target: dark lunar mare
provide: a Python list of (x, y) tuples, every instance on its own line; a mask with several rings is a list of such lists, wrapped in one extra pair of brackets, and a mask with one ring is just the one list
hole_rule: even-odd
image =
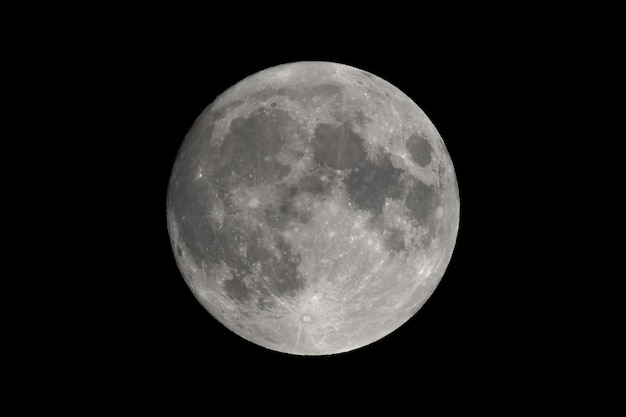
[(358, 209), (370, 211), (373, 215), (378, 216), (382, 214), (386, 198), (399, 199), (403, 193), (403, 186), (401, 182), (403, 170), (393, 167), (388, 155), (383, 155), (376, 161), (371, 161), (367, 159), (362, 159), (352, 168), (345, 181), (346, 187), (350, 200), (355, 204)]
[(315, 128), (314, 140), (312, 143), (315, 162), (320, 165), (335, 169), (346, 169), (351, 167), (361, 160), (365, 158), (365, 151), (362, 144), (362, 140), (357, 134), (353, 132), (349, 123), (344, 123), (338, 126), (325, 123), (321, 123)]
[[(358, 209), (369, 211), (375, 215), (381, 215), (386, 198), (401, 198), (404, 189), (401, 184), (402, 170), (394, 167), (391, 162), (388, 154), (381, 155), (376, 161), (372, 161), (367, 158), (363, 139), (353, 131), (350, 123), (344, 123), (338, 126), (322, 123), (315, 129), (315, 139), (312, 144), (316, 163), (320, 166), (338, 170), (347, 170), (348, 174), (345, 180), (346, 190), (350, 199)], [(308, 186), (312, 188), (314, 192), (320, 192), (324, 187), (313, 179), (307, 178)]]
[[(416, 221), (418, 225), (426, 228), (427, 232), (426, 239), (430, 240), (436, 235), (437, 221), (435, 215), (437, 207), (439, 203), (439, 199), (435, 185), (430, 186), (417, 179), (409, 188), (409, 191), (406, 197), (406, 205), (409, 210), (411, 217)], [(423, 242), (427, 244), (429, 242)]]
[(407, 145), (407, 149), (413, 161), (420, 165), (421, 167), (425, 167), (431, 162), (432, 158), (432, 153), (433, 149), (429, 141), (425, 138), (417, 134), (415, 134), (408, 138)]
[(387, 230), (383, 234), (383, 240), (385, 248), (389, 251), (393, 253), (398, 253), (402, 252), (405, 248), (405, 232), (397, 228), (392, 228)]
[(274, 156), (279, 153), (286, 142), (294, 133), (294, 121), (285, 110), (262, 108), (254, 112), (247, 118), (239, 117), (232, 120), (229, 132), (225, 135), (223, 143), (219, 149), (213, 149), (208, 156), (212, 170), (212, 177), (224, 180), (225, 186), (233, 186), (247, 183), (252, 186), (257, 185), (261, 182), (267, 182), (272, 183), (284, 177), (289, 171), (288, 167), (275, 161)]
[[(287, 112), (280, 109), (261, 108), (255, 111), (248, 117), (240, 117), (233, 120), (221, 146), (211, 145), (202, 148), (202, 139), (210, 136), (210, 132), (201, 138), (193, 138), (186, 144), (189, 156), (178, 162), (181, 167), (177, 176), (178, 184), (171, 196), (174, 212), (180, 227), (180, 235), (195, 263), (199, 265), (206, 263), (217, 265), (224, 263), (231, 269), (233, 279), (224, 281), (224, 292), (235, 301), (246, 303), (256, 300), (257, 304), (265, 308), (270, 305), (269, 294), (292, 295), (305, 284), (296, 270), (301, 258), (279, 234), (272, 233), (279, 255), (265, 246), (263, 233), (271, 233), (267, 230), (247, 227), (234, 211), (231, 191), (237, 187), (257, 187), (264, 184), (274, 187), (279, 199), (286, 200), (292, 197), (285, 187), (275, 187), (276, 182), (288, 175), (290, 168), (277, 162), (274, 157), (279, 153), (287, 141), (297, 134), (295, 124)], [(278, 205), (259, 215), (272, 231), (284, 226), (286, 220), (279, 214), (282, 206)], [(208, 217), (219, 202), (223, 205), (225, 213), (221, 226)], [(198, 162), (203, 160), (208, 161), (206, 168), (210, 170), (210, 175), (197, 179)], [(267, 278), (262, 282), (256, 282), (260, 277), (253, 278), (255, 262), (261, 264), (261, 274)], [(247, 251), (241, 252), (240, 247), (245, 247)]]
[[(205, 115), (205, 126), (200, 132), (196, 126), (191, 131), (179, 150), (170, 180), (168, 200), (179, 227), (180, 238), (186, 247), (194, 263), (201, 265), (205, 255), (204, 236), (212, 236), (212, 229), (207, 221), (197, 221), (203, 219), (212, 207), (211, 199), (203, 198), (197, 196), (214, 196), (215, 192), (210, 182), (206, 180), (197, 181), (196, 177), (199, 171), (203, 166), (203, 157), (197, 157), (204, 154), (208, 140), (211, 136), (214, 129), (215, 118), (211, 105)], [(208, 139), (205, 141), (199, 139), (199, 137)], [(183, 251), (179, 251), (179, 257)]]
[[(407, 193), (407, 184), (404, 179), (403, 170), (393, 166), (389, 153), (383, 152), (374, 161), (367, 158), (363, 139), (353, 131), (350, 123), (345, 123), (338, 126), (326, 124), (320, 124), (315, 131), (315, 139), (313, 146), (315, 160), (318, 164), (318, 171), (346, 170), (347, 174), (344, 181), (349, 200), (353, 203), (355, 208), (371, 213), (372, 217), (369, 223), (374, 229), (383, 234), (383, 241), (387, 250), (398, 253), (405, 249), (404, 232), (396, 228), (385, 231), (381, 218), (386, 199), (402, 199)], [(315, 194), (327, 191), (320, 179), (321, 174), (303, 179), (303, 186)], [(425, 191), (420, 189), (408, 192), (411, 205), (410, 209), (420, 208), (426, 203), (421, 199), (432, 197)], [(421, 222), (426, 219), (420, 218), (416, 219)]]
[[(262, 237), (260, 233), (243, 239), (247, 245), (247, 251), (245, 255), (232, 251), (228, 252), (222, 260), (228, 264), (233, 272), (233, 279), (225, 282), (224, 289), (227, 295), (233, 299), (243, 303), (253, 301), (266, 308), (271, 304), (268, 300), (274, 295), (285, 297), (294, 296), (305, 284), (297, 269), (301, 259), (300, 255), (294, 252), (290, 244), (278, 235), (274, 236), (277, 240), (276, 244), (279, 254), (278, 256), (262, 243)], [(254, 274), (254, 263), (259, 263), (261, 268), (260, 277)]]

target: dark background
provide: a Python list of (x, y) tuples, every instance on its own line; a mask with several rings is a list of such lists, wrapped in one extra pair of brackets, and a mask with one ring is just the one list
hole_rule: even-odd
[[(35, 60), (55, 71), (37, 72), (45, 109), (57, 108), (61, 96), (64, 105), (50, 125), (63, 125), (53, 150), (65, 156), (55, 160), (54, 192), (47, 199), (68, 220), (58, 223), (50, 249), (61, 251), (64, 301), (54, 303), (63, 316), (51, 320), (42, 339), (54, 342), (44, 361), (54, 364), (55, 376), (70, 372), (78, 382), (130, 387), (129, 393), (155, 392), (167, 385), (184, 391), (200, 387), (213, 395), (217, 392), (336, 393), (362, 386), (375, 390), (387, 386), (397, 393), (423, 382), (437, 389), (458, 385), (461, 390), (516, 397), (521, 382), (531, 377), (536, 395), (550, 395), (553, 383), (572, 372), (561, 338), (572, 323), (572, 310), (561, 309), (563, 271), (554, 263), (563, 210), (558, 209), (564, 175), (552, 155), (553, 148), (563, 149), (558, 102), (566, 90), (562, 60), (577, 43), (559, 33), (546, 35), (551, 23), (533, 20), (533, 25), (503, 19), (484, 25), (471, 23), (455, 29), (445, 26), (424, 29), (421, 19), (402, 23), (372, 15), (354, 28), (330, 18), (313, 22), (247, 25), (224, 16), (214, 16), (198, 26), (164, 19), (153, 21), (137, 17), (92, 27), (88, 20), (60, 37), (45, 40)], [(411, 97), (434, 123), (443, 138), (455, 167), (460, 190), (461, 216), (457, 245), (446, 273), (430, 300), (405, 325), (376, 343), (348, 353), (326, 357), (300, 357), (274, 352), (247, 342), (222, 326), (195, 300), (177, 268), (168, 238), (165, 207), (168, 179), (178, 149), (193, 122), (217, 95), (247, 76), (273, 65), (302, 60), (334, 61), (364, 69), (387, 80)], [(214, 27), (215, 20), (227, 21), (225, 28)]]

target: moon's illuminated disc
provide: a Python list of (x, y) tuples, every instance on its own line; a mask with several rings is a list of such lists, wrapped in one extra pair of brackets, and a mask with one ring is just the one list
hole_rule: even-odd
[(442, 139), (430, 120), (409, 97), (381, 78), (350, 66), (325, 62), (299, 62), (270, 68), (248, 77), (223, 93), (198, 117), (181, 146), (171, 175), (167, 205), (168, 227), (178, 266), (195, 296), (218, 321), (243, 338), (270, 349), (299, 355), (321, 355), (348, 351), (370, 344), (397, 329), (421, 307), (443, 276), (455, 245), (459, 219), (459, 195), (453, 166)]

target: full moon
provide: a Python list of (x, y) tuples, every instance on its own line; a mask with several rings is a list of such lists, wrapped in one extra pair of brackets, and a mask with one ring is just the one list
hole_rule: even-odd
[(167, 223), (173, 251), (179, 269), (193, 294), (215, 319), (242, 338), (272, 350), (299, 355), (326, 355), (355, 350), (385, 337), (410, 319), (432, 294), (448, 266), (456, 242), (459, 220), (459, 194), (454, 168), (442, 138), (424, 112), (402, 91), (374, 74), (346, 65), (326, 62), (298, 62), (273, 67), (249, 76), (224, 92), (197, 118), (181, 145), (171, 174), (167, 199)]

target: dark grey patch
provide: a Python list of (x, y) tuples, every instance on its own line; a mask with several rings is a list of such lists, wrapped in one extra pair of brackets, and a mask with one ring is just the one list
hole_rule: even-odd
[(320, 175), (312, 174), (301, 179), (297, 186), (301, 192), (307, 192), (311, 193), (315, 195), (323, 193), (329, 191), (325, 182), (321, 180)]
[(334, 96), (340, 95), (342, 91), (342, 87), (338, 85), (334, 84), (317, 84), (313, 85), (307, 89), (307, 95), (310, 94), (314, 96), (321, 96), (327, 99)]
[(199, 265), (203, 260), (205, 243), (204, 238), (212, 233), (210, 224), (205, 219), (206, 214), (211, 207), (211, 201), (206, 197), (211, 194), (210, 185), (205, 181), (195, 181), (192, 175), (193, 171), (189, 172), (186, 170), (181, 172), (183, 176), (179, 182), (174, 193), (172, 194), (171, 201), (175, 215), (176, 221), (179, 227), (179, 235), (191, 258)]
[[(298, 273), (297, 268), (301, 260), (301, 256), (293, 251), (290, 245), (279, 235), (275, 236), (277, 249), (281, 256), (277, 257), (268, 247), (264, 246), (260, 232), (249, 232), (245, 234), (218, 233), (211, 251), (207, 251), (205, 256), (210, 257), (212, 262), (224, 261), (230, 267), (235, 277), (240, 281), (244, 276), (252, 274), (253, 264), (261, 264), (261, 274), (268, 278), (267, 285), (272, 289), (272, 293), (280, 295), (292, 295), (299, 289), (303, 288), (304, 284), (302, 277)], [(270, 294), (261, 282), (252, 283), (255, 292), (264, 295)], [(246, 245), (245, 255), (238, 250), (242, 243)]]
[(350, 129), (350, 125), (345, 123), (339, 126), (335, 126), (321, 122), (316, 128), (315, 133), (315, 140), (313, 141), (314, 159), (318, 164), (335, 169), (345, 169), (354, 165), (359, 161), (365, 159), (365, 152), (362, 143), (362, 139)]
[[(287, 140), (293, 140), (302, 134), (301, 127), (289, 116), (288, 112), (278, 108), (272, 109), (268, 107), (254, 111), (248, 118), (239, 117), (232, 121), (228, 132), (221, 147), (213, 146), (206, 157), (209, 161), (208, 165), (212, 167), (212, 176), (220, 185), (217, 189), (220, 198), (227, 201), (230, 188), (242, 186), (256, 186), (260, 184), (274, 184), (289, 173), (290, 168), (276, 161), (275, 155), (279, 153)], [(302, 157), (301, 153), (292, 155), (297, 158)]]
[(384, 224), (384, 220), (382, 216), (373, 216), (368, 219), (367, 223), (371, 230), (377, 233), (378, 233), (382, 234), (385, 230)]
[(363, 85), (363, 82), (361, 80), (357, 80), (356, 83), (360, 85)]
[(240, 252), (240, 247), (249, 241), (240, 231), (237, 227), (226, 229), (219, 229), (215, 231), (214, 238), (212, 244), (205, 247), (205, 256), (213, 262), (224, 262), (233, 269), (233, 273), (237, 276), (243, 276), (252, 272), (252, 267), (248, 257)]
[(261, 267), (263, 274), (268, 277), (270, 286), (277, 295), (282, 296), (294, 296), (298, 290), (304, 288), (304, 282), (297, 269), (301, 261), (301, 255), (293, 251), (292, 246), (279, 235), (277, 235), (277, 248), (281, 255), (280, 257), (267, 256)]
[[(258, 232), (247, 229), (245, 224), (241, 224), (236, 217), (225, 216), (221, 227), (211, 221), (207, 214), (212, 210), (213, 206), (211, 197), (215, 192), (202, 188), (198, 188), (196, 194), (188, 196), (183, 202), (188, 202), (184, 216), (176, 215), (181, 239), (185, 244), (191, 258), (199, 265), (205, 262), (215, 264), (225, 263), (232, 268), (234, 275), (238, 277), (252, 273), (252, 266), (251, 259), (264, 259), (268, 253), (257, 253)], [(247, 256), (240, 251), (240, 247), (245, 244), (250, 248), (249, 253), (254, 255), (254, 257)]]
[(185, 192), (184, 187), (188, 186), (193, 183), (199, 167), (203, 165), (213, 134), (216, 121), (220, 120), (230, 111), (244, 103), (243, 101), (237, 100), (217, 109), (214, 102), (205, 109), (188, 133), (186, 138), (181, 145), (178, 151), (170, 180), (170, 186), (169, 195), (174, 201), (176, 198), (176, 194), (180, 192)]
[(351, 122), (355, 125), (362, 126), (366, 124), (367, 122), (371, 120), (370, 118), (366, 116), (362, 110), (357, 110), (352, 117)]
[(412, 159), (421, 166), (424, 167), (430, 163), (432, 159), (432, 153), (433, 149), (429, 141), (420, 135), (414, 134), (408, 140), (406, 145)]
[(427, 185), (420, 181), (418, 181), (410, 190), (406, 199), (406, 205), (409, 210), (412, 217), (416, 220), (418, 224), (428, 229), (430, 234), (434, 232), (436, 225), (436, 220), (434, 217), (435, 210), (438, 204), (438, 197), (435, 189)]
[(259, 309), (264, 310), (268, 310), (272, 308), (276, 305), (276, 303), (272, 298), (268, 297), (259, 297), (257, 300), (256, 304)]
[(307, 223), (312, 217), (313, 213), (309, 211), (305, 211), (295, 206), (293, 198), (292, 200), (286, 200), (280, 204), (279, 211), (280, 219), (276, 228), (280, 228), (291, 220), (294, 220), (301, 223)]
[[(296, 196), (300, 193), (305, 191), (300, 188), (300, 185), (296, 186), (289, 186), (279, 185), (278, 190), (279, 200), (277, 204), (270, 207), (263, 212), (264, 219), (269, 227), (275, 230), (279, 230), (285, 227), (291, 221), (295, 221), (305, 223), (310, 219), (312, 213), (306, 212), (296, 206), (295, 203)], [(318, 189), (319, 185), (312, 183), (306, 187), (309, 192)]]
[[(254, 243), (258, 240), (257, 235), (248, 230), (242, 230), (240, 225), (233, 219), (226, 217), (221, 228), (211, 224), (207, 219), (197, 219), (191, 225), (193, 229), (193, 233), (191, 241), (195, 243), (194, 255), (198, 264), (205, 262), (216, 264), (224, 263), (230, 267), (234, 276), (239, 278), (252, 273), (252, 264), (254, 259), (240, 251), (240, 247), (244, 244), (254, 247)], [(254, 253), (254, 249), (250, 252)]]
[(270, 105), (270, 107), (274, 108), (275, 106), (276, 108), (277, 104), (276, 102), (272, 102)]
[(388, 251), (399, 253), (405, 249), (405, 232), (397, 228), (393, 228), (385, 232), (384, 237), (384, 244)]
[(251, 294), (243, 279), (239, 278), (235, 278), (233, 279), (225, 280), (223, 286), (225, 294), (232, 299), (243, 303), (247, 301), (251, 298)]
[[(302, 194), (309, 194), (317, 198), (324, 198), (330, 195), (333, 179), (336, 175), (333, 169), (319, 167), (306, 176), (300, 179), (298, 183), (290, 188), (290, 195), (282, 201), (280, 209), (282, 216), (285, 216), (286, 221), (293, 220), (303, 223), (307, 223), (313, 215), (312, 211), (308, 209), (300, 207), (296, 207), (295, 202), (298, 196)], [(327, 176), (327, 181), (322, 180), (322, 176)]]
[(182, 255), (182, 250), (179, 244), (177, 244), (176, 247), (176, 251), (179, 257), (183, 256)]
[[(249, 301), (252, 292), (259, 295), (266, 301), (257, 301), (258, 306), (270, 307), (270, 295), (274, 293), (280, 295), (292, 295), (304, 286), (304, 282), (296, 269), (302, 259), (281, 236), (277, 236), (277, 247), (282, 256), (277, 257), (264, 245), (261, 233), (250, 233), (246, 235), (237, 235), (233, 238), (229, 238), (228, 234), (224, 233), (219, 235), (219, 240), (211, 253), (207, 252), (207, 256), (214, 258), (221, 258), (231, 269), (234, 279), (225, 281), (224, 289), (230, 297), (241, 302)], [(243, 280), (247, 276), (253, 274), (253, 264), (261, 264), (261, 274), (267, 277), (267, 287), (272, 288), (270, 292), (259, 279), (251, 282), (252, 288), (248, 287)], [(238, 249), (241, 243), (245, 243), (247, 249), (244, 256)]]
[[(296, 216), (296, 209), (294, 205), (294, 196), (297, 194), (298, 190), (297, 188), (292, 186), (288, 188), (288, 194), (283, 198), (278, 207), (278, 212), (272, 213), (269, 215), (277, 215), (282, 218), (291, 218)], [(283, 222), (279, 222), (278, 226), (282, 226)]]
[(266, 109), (255, 110), (248, 118), (239, 117), (231, 121), (229, 132), (225, 135), (224, 142), (219, 153), (213, 156), (213, 162), (219, 172), (218, 176), (224, 175), (228, 177), (234, 172), (234, 180), (239, 183), (243, 180), (248, 182), (251, 177), (258, 181), (264, 179), (277, 180), (288, 173), (284, 166), (275, 161), (274, 156), (279, 153), (285, 142), (285, 138), (291, 138), (293, 134), (294, 123), (288, 113), (279, 109)]
[(403, 190), (401, 179), (402, 170), (394, 167), (388, 157), (386, 156), (380, 158), (379, 162), (375, 162), (365, 159), (359, 162), (351, 171), (345, 180), (346, 188), (351, 201), (360, 209), (365, 210), (370, 210), (373, 214), (377, 215), (381, 214), (386, 198), (397, 198), (401, 197)]
[(260, 263), (265, 262), (270, 254), (267, 248), (263, 245), (263, 241), (260, 233), (255, 233), (247, 238), (245, 243), (247, 244), (246, 258), (249, 264)]

